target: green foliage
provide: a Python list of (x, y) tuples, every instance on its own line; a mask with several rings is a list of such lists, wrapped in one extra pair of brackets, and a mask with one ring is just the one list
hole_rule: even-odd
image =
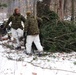
[(43, 21), (43, 25), (41, 29), (41, 33), (43, 41), (42, 42), (44, 46), (45, 51), (46, 50), (55, 51), (66, 51), (66, 52), (74, 50), (75, 52), (76, 50), (76, 26), (71, 24), (72, 23), (66, 22), (62, 22), (58, 21), (57, 23), (54, 21), (49, 22), (45, 23), (45, 21)]
[(3, 4), (3, 7), (7, 7), (7, 4)]
[(76, 61), (75, 60), (74, 65), (76, 65)]
[(56, 52), (57, 51), (61, 52), (64, 51), (68, 52), (72, 51), (76, 51), (76, 25), (71, 23), (72, 22), (60, 21), (58, 20), (58, 16), (55, 12), (51, 11), (49, 11), (51, 10), (42, 4), (44, 3), (41, 3), (40, 7), (43, 7), (40, 9), (39, 7), (38, 11), (38, 13), (39, 11), (38, 16), (45, 16), (50, 20), (48, 20), (44, 18), (43, 19), (43, 26), (42, 24), (40, 31), (41, 29), (41, 37), (42, 45), (44, 46), (44, 50)]
[(7, 4), (1, 4), (0, 2), (0, 7), (7, 7)]
[(46, 4), (43, 3), (45, 2), (38, 2), (37, 5), (37, 13), (38, 11), (37, 15), (40, 17), (46, 16), (47, 17), (51, 20), (52, 19), (53, 20), (54, 19), (58, 19), (58, 15), (53, 11), (50, 11), (50, 10)]

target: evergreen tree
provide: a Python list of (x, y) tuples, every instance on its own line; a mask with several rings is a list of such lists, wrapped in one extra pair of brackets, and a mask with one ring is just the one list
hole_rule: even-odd
[[(66, 21), (68, 22), (64, 21), (59, 21), (59, 17), (58, 16), (54, 11), (50, 11), (50, 9), (46, 6), (48, 5), (46, 5), (42, 2), (38, 2), (38, 9), (37, 7), (38, 11), (38, 16), (43, 17), (44, 16), (48, 18), (49, 19), (43, 18), (43, 25), (41, 27), (41, 36), (40, 34), (42, 42), (42, 43), (44, 47), (44, 50), (49, 51), (54, 51), (52, 52), (56, 51), (54, 52), (58, 51), (62, 52), (63, 51), (69, 52), (70, 51), (76, 51), (76, 25), (72, 24), (73, 23)], [(43, 8), (40, 8), (41, 7)]]

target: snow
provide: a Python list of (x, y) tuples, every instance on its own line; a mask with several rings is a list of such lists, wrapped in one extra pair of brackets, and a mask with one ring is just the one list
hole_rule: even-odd
[(3, 12), (2, 14), (0, 11), (0, 21), (4, 21), (4, 20), (7, 16), (7, 14)]
[(71, 20), (71, 16), (70, 15), (66, 16), (68, 17), (64, 16), (64, 20), (72, 21)]
[[(1, 44), (0, 46), (0, 75), (76, 75), (76, 64), (73, 63), (76, 63), (76, 52), (66, 53), (62, 52), (64, 53), (58, 53), (60, 52), (56, 53), (48, 53), (50, 54), (45, 56), (39, 57), (36, 55), (34, 55), (30, 56), (25, 54), (24, 51), (9, 50), (11, 49), (7, 48), (4, 48)], [(0, 41), (0, 44), (5, 43), (1, 41)]]

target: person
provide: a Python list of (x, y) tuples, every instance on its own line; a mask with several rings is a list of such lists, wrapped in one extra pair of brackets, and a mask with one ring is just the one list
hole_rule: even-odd
[(37, 18), (36, 18), (32, 15), (31, 11), (29, 11), (25, 14), (27, 15), (26, 25), (25, 23), (24, 30), (26, 37), (27, 35), (26, 40), (26, 54), (30, 55), (31, 54), (32, 54), (31, 48), (32, 46), (33, 41), (35, 45), (38, 50), (39, 54), (43, 52), (43, 48), (40, 42), (39, 34), (39, 30), (38, 25)]
[[(5, 26), (6, 23), (6, 21), (5, 21), (0, 25), (0, 33), (1, 33), (1, 35), (3, 35), (6, 34), (6, 28), (3, 27)], [(4, 29), (3, 28), (4, 28)]]
[(11, 32), (13, 39), (14, 37), (17, 43), (16, 47), (14, 48), (16, 49), (20, 49), (21, 48), (19, 40), (20, 35), (21, 36), (23, 36), (23, 31), (22, 20), (25, 25), (26, 20), (23, 15), (20, 14), (20, 12), (19, 8), (15, 8), (14, 11), (13, 15), (10, 16), (5, 26), (5, 29), (7, 27), (8, 28), (10, 22), (11, 24)]

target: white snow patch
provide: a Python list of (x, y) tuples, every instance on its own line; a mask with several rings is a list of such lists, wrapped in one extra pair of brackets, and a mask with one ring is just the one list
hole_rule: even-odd
[(6, 49), (8, 48), (4, 49), (0, 44), (0, 75), (76, 75), (76, 65), (73, 63), (76, 62), (76, 52), (66, 53), (50, 53), (49, 55), (41, 57), (35, 56), (36, 55), (29, 56), (24, 53), (22, 52), (24, 51), (20, 51), (18, 52), (14, 50)]

